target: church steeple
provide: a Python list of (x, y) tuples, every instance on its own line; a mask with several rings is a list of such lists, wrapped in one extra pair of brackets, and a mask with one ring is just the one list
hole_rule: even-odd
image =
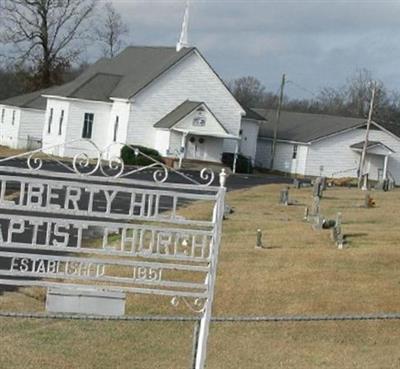
[(187, 0), (186, 3), (186, 7), (184, 15), (180, 37), (176, 47), (177, 52), (178, 52), (184, 47), (189, 47), (188, 38), (189, 15), (189, 0)]

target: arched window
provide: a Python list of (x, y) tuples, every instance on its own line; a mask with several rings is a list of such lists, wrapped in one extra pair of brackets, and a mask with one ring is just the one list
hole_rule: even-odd
[(118, 132), (119, 120), (119, 116), (116, 116), (115, 122), (114, 124), (113, 141), (116, 142), (117, 140)]

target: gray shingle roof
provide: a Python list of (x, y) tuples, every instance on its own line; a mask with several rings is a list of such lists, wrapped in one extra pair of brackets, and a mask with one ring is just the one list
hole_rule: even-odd
[(74, 80), (55, 89), (51, 95), (66, 97), (78, 98), (91, 100), (110, 101), (109, 97), (122, 98), (128, 99), (132, 97), (188, 54), (195, 50), (195, 48), (184, 48), (177, 52), (175, 48), (169, 47), (146, 47), (139, 46), (135, 47), (129, 47), (112, 59), (103, 58), (87, 69), (84, 73)]
[(176, 108), (161, 119), (161, 120), (154, 124), (154, 128), (170, 128), (174, 126), (178, 122), (193, 111), (199, 106), (203, 104), (202, 102), (196, 102), (187, 100)]
[(243, 110), (244, 108), (246, 115), (242, 118), (247, 119), (249, 119), (259, 121), (264, 121), (267, 119), (265, 118), (254, 110), (250, 108), (246, 107), (243, 107)]
[(0, 104), (5, 105), (26, 108), (42, 110), (46, 110), (46, 99), (41, 96), (41, 95), (46, 93), (50, 93), (54, 88), (50, 88), (46, 89), (39, 90), (34, 92), (16, 96), (0, 101)]
[[(366, 123), (366, 119), (355, 118), (317, 114), (281, 111), (280, 123), (278, 129), (278, 139), (283, 140), (307, 143), (336, 133), (362, 125)], [(273, 128), (276, 121), (276, 110), (253, 109), (259, 114), (266, 118), (267, 122), (260, 125), (259, 137), (268, 138), (273, 138)]]
[(396, 136), (400, 138), (400, 124), (390, 123), (379, 123), (380, 127), (381, 126)]

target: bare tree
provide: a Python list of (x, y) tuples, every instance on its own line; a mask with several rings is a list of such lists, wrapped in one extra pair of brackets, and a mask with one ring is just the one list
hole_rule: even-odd
[(247, 107), (253, 107), (260, 106), (265, 96), (265, 88), (257, 78), (250, 76), (246, 76), (248, 77), (243, 77), (233, 80), (228, 83), (228, 86), (232, 93), (239, 102), (243, 105)]
[(97, 40), (103, 44), (103, 50), (104, 56), (109, 57), (114, 57), (116, 53), (118, 53), (124, 45), (124, 38), (128, 33), (128, 28), (123, 21), (121, 16), (110, 2), (107, 2), (102, 9), (102, 20), (97, 28)]
[(47, 87), (60, 82), (64, 70), (70, 66), (71, 62), (81, 51), (74, 41), (86, 35), (84, 27), (95, 5), (95, 0), (0, 0), (0, 13), (1, 29), (0, 40), (11, 48), (11, 53), (17, 62), (32, 69), (33, 75), (31, 82), (31, 89)]
[(316, 103), (321, 111), (322, 112), (328, 114), (339, 114), (343, 113), (346, 109), (346, 93), (344, 87), (340, 88), (324, 87), (320, 91), (317, 97), (317, 101)]

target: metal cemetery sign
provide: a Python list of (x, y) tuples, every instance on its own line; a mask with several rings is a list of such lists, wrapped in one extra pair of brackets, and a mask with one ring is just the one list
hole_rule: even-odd
[[(220, 175), (220, 186), (211, 186), (215, 176), (210, 170), (203, 170), (197, 178), (172, 170), (164, 165), (149, 158), (151, 164), (142, 168), (125, 167), (120, 158), (110, 158), (109, 151), (100, 152), (91, 141), (84, 140), (86, 145), (90, 144), (97, 150), (93, 160), (86, 154), (78, 154), (70, 161), (62, 161), (49, 154), (52, 148), (30, 152), (0, 160), (0, 285), (55, 287), (72, 290), (86, 289), (169, 296), (175, 306), (180, 300), (202, 315), (196, 352), (196, 369), (204, 368), (206, 347), (216, 273), (225, 195), (225, 172)], [(185, 206), (192, 201), (200, 201), (210, 207), (209, 218), (182, 212)], [(135, 149), (135, 155), (145, 155)]]

